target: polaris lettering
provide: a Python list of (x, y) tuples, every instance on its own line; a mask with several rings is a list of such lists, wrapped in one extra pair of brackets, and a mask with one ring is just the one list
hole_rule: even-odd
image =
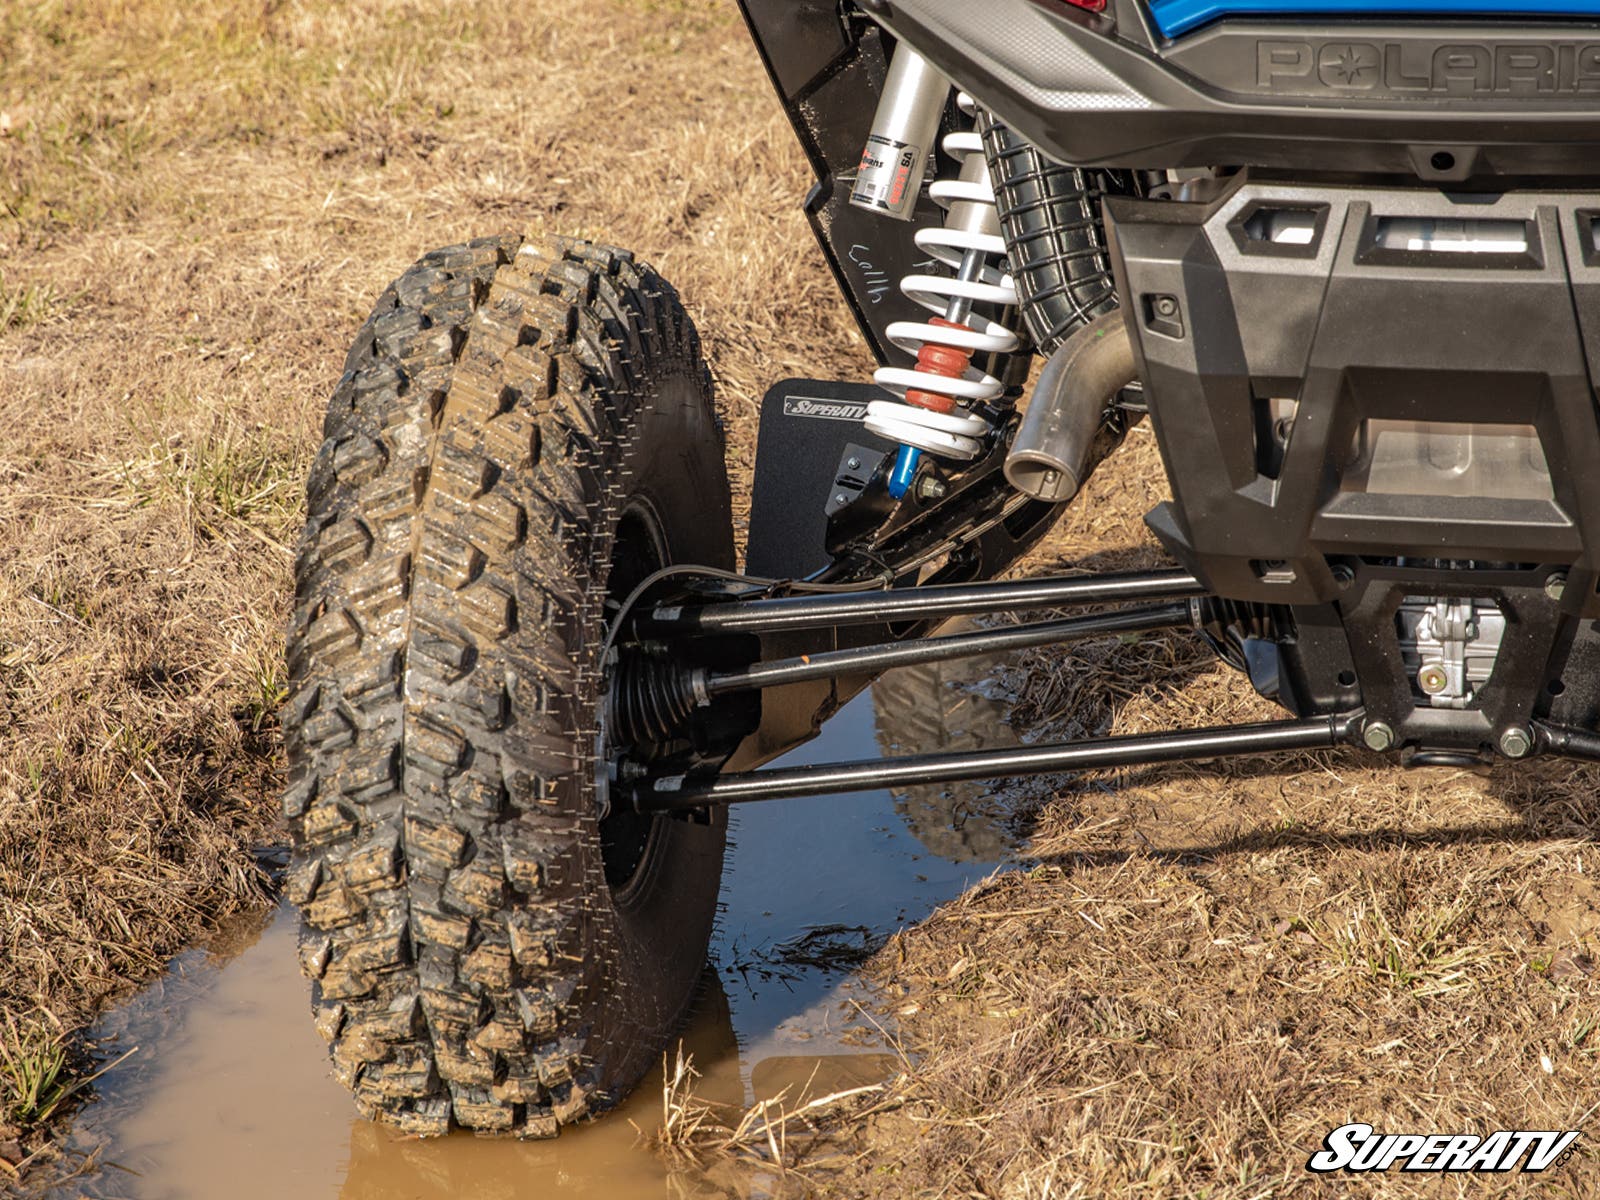
[(1410, 42), (1386, 42), (1263, 40), (1256, 43), (1257, 87), (1275, 91), (1331, 90), (1340, 92), (1375, 91), (1402, 94), (1554, 96), (1600, 94), (1600, 43), (1531, 43), (1497, 44), (1474, 42), (1445, 43), (1432, 46)]

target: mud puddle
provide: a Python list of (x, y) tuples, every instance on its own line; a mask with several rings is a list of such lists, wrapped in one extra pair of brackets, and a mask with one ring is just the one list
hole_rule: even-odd
[[(424, 1142), (401, 1139), (355, 1117), (347, 1095), (331, 1078), (294, 957), (295, 916), (285, 908), (244, 922), (206, 949), (183, 955), (161, 980), (100, 1021), (92, 1033), (107, 1061), (138, 1048), (104, 1076), (66, 1141), (66, 1165), (83, 1173), (36, 1194), (146, 1200), (318, 1200), (370, 1200), (731, 1194), (677, 1173), (640, 1138), (660, 1123), (660, 1076), (648, 1079), (618, 1111), (549, 1142), (524, 1143), (460, 1135)], [(682, 1039), (703, 1077), (697, 1090), (706, 1099), (741, 1105), (781, 1092), (818, 1094), (886, 1077), (895, 1067), (876, 1022), (861, 1011), (872, 999), (852, 971), (886, 936), (1004, 864), (1010, 845), (1002, 813), (983, 785), (755, 804), (738, 811), (723, 892), (725, 907), (699, 1009)], [(957, 680), (934, 668), (892, 673), (852, 704), (790, 762), (820, 761), (1015, 742), (1001, 706), (960, 685), (986, 668), (968, 663)]]

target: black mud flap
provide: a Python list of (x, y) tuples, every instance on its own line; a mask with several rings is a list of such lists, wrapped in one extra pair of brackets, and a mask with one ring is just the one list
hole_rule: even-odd
[(831, 560), (825, 545), (829, 513), (856, 496), (882, 457), (896, 448), (862, 427), (868, 402), (890, 397), (873, 384), (788, 378), (770, 388), (762, 401), (745, 570), (748, 574), (777, 579), (802, 578), (828, 565)]

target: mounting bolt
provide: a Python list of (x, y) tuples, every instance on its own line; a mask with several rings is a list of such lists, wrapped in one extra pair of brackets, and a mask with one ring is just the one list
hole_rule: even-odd
[(1355, 573), (1352, 568), (1345, 564), (1337, 564), (1331, 568), (1332, 579), (1341, 589), (1350, 587), (1355, 582)]
[(931, 475), (924, 475), (917, 482), (917, 495), (920, 500), (935, 500), (943, 498), (948, 492), (948, 487), (944, 481)]
[(1393, 729), (1386, 723), (1379, 721), (1372, 721), (1365, 724), (1363, 730), (1363, 740), (1366, 746), (1371, 750), (1379, 752), (1387, 751), (1393, 747), (1395, 738)]
[(1545, 580), (1543, 589), (1546, 596), (1553, 601), (1559, 602), (1562, 598), (1567, 576), (1563, 573), (1554, 573)]
[(847, 461), (847, 468), (851, 470), (858, 470), (861, 465), (859, 458), (855, 457), (850, 457)]
[(847, 503), (849, 498), (845, 493), (837, 493), (834, 499), (836, 504), (842, 505)]
[(1499, 747), (1502, 754), (1509, 758), (1516, 759), (1527, 756), (1533, 748), (1533, 744), (1530, 732), (1525, 727), (1511, 727), (1502, 733), (1499, 740)]
[(1170, 318), (1178, 313), (1178, 304), (1175, 298), (1169, 295), (1163, 295), (1156, 298), (1154, 302), (1154, 310), (1159, 317)]

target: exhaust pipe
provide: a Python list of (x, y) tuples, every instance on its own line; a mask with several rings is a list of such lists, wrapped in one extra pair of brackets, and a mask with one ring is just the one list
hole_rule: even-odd
[(1074, 332), (1045, 363), (1004, 464), (1005, 478), (1019, 490), (1042, 501), (1063, 502), (1074, 496), (1086, 479), (1092, 465), (1090, 460), (1107, 403), (1118, 391), (1138, 378), (1131, 341), (1121, 308), (1095, 318)]

